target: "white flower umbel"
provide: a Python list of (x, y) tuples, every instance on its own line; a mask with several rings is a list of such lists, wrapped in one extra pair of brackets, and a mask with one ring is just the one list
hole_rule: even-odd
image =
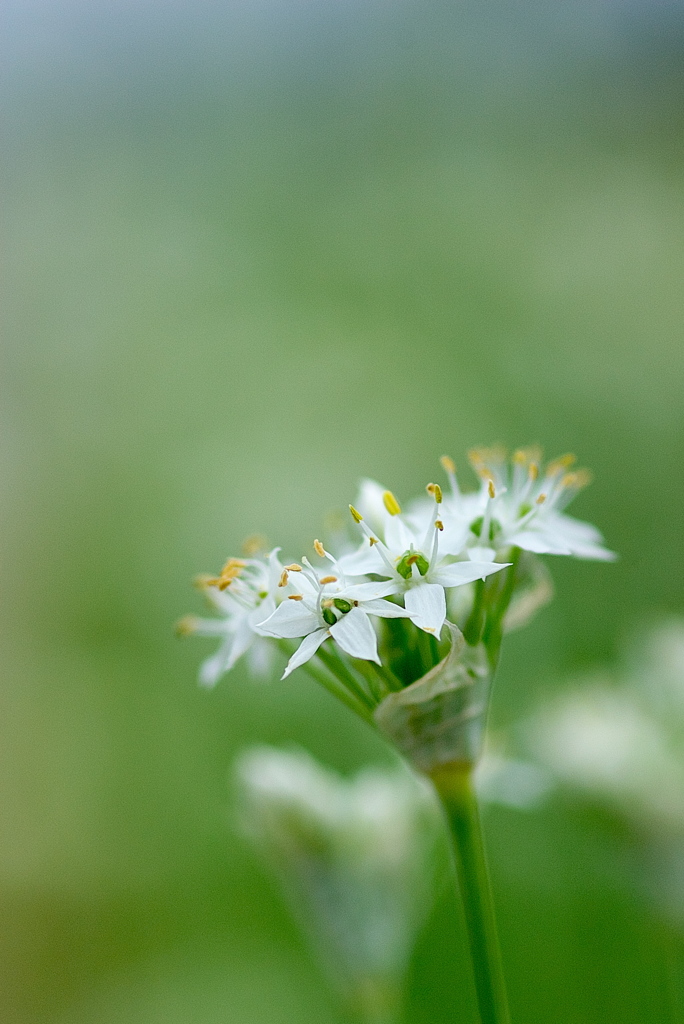
[(315, 570), (306, 557), (302, 559), (303, 565), (295, 563), (286, 567), (285, 572), (290, 588), (287, 598), (259, 627), (265, 635), (283, 639), (304, 638), (298, 649), (291, 657), (282, 678), (286, 678), (295, 669), (310, 660), (329, 636), (350, 657), (380, 663), (376, 633), (368, 615), (390, 618), (407, 617), (407, 611), (398, 605), (383, 599), (397, 591), (392, 582), (367, 582), (355, 583), (347, 579), (340, 564), (316, 540), (315, 545), (316, 552), (331, 563), (332, 571), (325, 573)]
[[(482, 754), (490, 696), (506, 630), (526, 621), (551, 595), (550, 579), (536, 554), (550, 553), (605, 560), (612, 558), (597, 530), (564, 514), (565, 505), (588, 480), (583, 472), (569, 472), (573, 460), (564, 456), (540, 472), (537, 452), (517, 451), (510, 466), (502, 452), (478, 450), (471, 458), (483, 482), (478, 492), (462, 494), (451, 458), (441, 459), (451, 485), (445, 499), (438, 484), (428, 484), (429, 499), (408, 505), (404, 515), (394, 495), (368, 479), (351, 514), (365, 538), (358, 550), (348, 552), (343, 538), (334, 558), (317, 540), (313, 549), (330, 567), (316, 570), (307, 559), (282, 567), (275, 551), (269, 559), (230, 560), (217, 580), (206, 581), (205, 589), (222, 616), (216, 620), (185, 620), (182, 630), (224, 637), (219, 651), (202, 667), (202, 680), (210, 685), (242, 655), (285, 649), (291, 656), (283, 677), (300, 667), (381, 735), (434, 785), (447, 815), (464, 906), (480, 1018), (490, 1024), (508, 1024), (510, 1018), (472, 774)], [(297, 862), (338, 940), (349, 912), (350, 955), (361, 953), (366, 963), (392, 949), (392, 930), (376, 915), (369, 926), (368, 910), (375, 899), (356, 868), (371, 863), (370, 853), (355, 861), (348, 888), (336, 872), (344, 843), (363, 843), (364, 829), (392, 854), (401, 848), (379, 800), (366, 800), (362, 830), (345, 800), (345, 815), (336, 816), (337, 798), (305, 770), (305, 783), (316, 806), (299, 815), (297, 796), (284, 801), (284, 815), (275, 812), (294, 854), (310, 833), (315, 841)], [(492, 775), (506, 780), (498, 799), (532, 800), (539, 776), (518, 765)], [(393, 1019), (381, 999), (365, 1017), (376, 1022)], [(360, 1000), (368, 975), (357, 978), (356, 995)], [(267, 772), (270, 786), (288, 771)], [(316, 857), (331, 850), (330, 869)], [(387, 905), (393, 914), (398, 904), (394, 891)], [(302, 639), (294, 654), (292, 640)]]
[[(617, 557), (604, 546), (602, 534), (592, 525), (570, 517), (563, 511), (577, 493), (590, 482), (590, 474), (585, 470), (570, 471), (576, 459), (573, 455), (565, 455), (549, 463), (543, 471), (540, 466), (540, 451), (535, 448), (516, 450), (509, 463), (504, 449), (481, 448), (470, 451), (469, 460), (482, 480), (476, 517), (471, 522), (468, 544), (471, 557), (479, 559), (499, 555), (515, 547), (538, 554), (572, 555), (579, 558), (609, 561)], [(462, 529), (463, 515), (456, 504), (457, 528)], [(447, 509), (445, 518), (448, 523), (451, 510)]]
[(506, 567), (506, 562), (495, 563), (493, 559), (454, 561), (453, 552), (443, 553), (440, 547), (440, 538), (445, 529), (441, 508), (442, 492), (438, 485), (430, 484), (428, 490), (436, 504), (430, 504), (426, 514), (417, 513), (409, 519), (404, 517), (395, 496), (388, 490), (383, 491), (384, 517), (381, 529), (373, 530), (354, 506), (350, 506), (352, 516), (365, 535), (365, 540), (354, 554), (344, 556), (339, 562), (349, 575), (372, 574), (388, 578), (394, 587), (387, 593), (403, 595), (408, 616), (417, 627), (439, 638), (447, 613), (445, 590), (482, 579)]
[(186, 617), (177, 624), (178, 634), (219, 637), (223, 639), (216, 653), (202, 663), (199, 674), (200, 684), (212, 688), (223, 674), (231, 670), (242, 655), (248, 654), (251, 669), (254, 675), (268, 675), (272, 665), (273, 645), (260, 630), (259, 623), (272, 614), (283, 595), (279, 586), (283, 572), (276, 547), (266, 558), (229, 558), (218, 577), (200, 577), (197, 582), (220, 617), (216, 618)]

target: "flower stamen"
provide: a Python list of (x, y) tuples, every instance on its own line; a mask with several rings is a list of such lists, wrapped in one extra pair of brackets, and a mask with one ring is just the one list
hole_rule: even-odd
[(454, 461), (450, 456), (445, 455), (440, 458), (440, 463), (448, 478), (450, 483), (453, 497), (457, 499), (460, 497), (460, 489), (457, 482), (456, 473), (456, 465)]
[(396, 498), (392, 492), (387, 489), (383, 494), (383, 503), (388, 513), (393, 516), (399, 515), (401, 512), (401, 508)]
[(220, 572), (215, 584), (221, 590), (225, 590), (242, 574), (248, 563), (241, 559), (231, 557), (226, 562)]

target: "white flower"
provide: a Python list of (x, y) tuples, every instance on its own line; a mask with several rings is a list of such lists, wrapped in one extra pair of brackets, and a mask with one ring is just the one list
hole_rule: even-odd
[(309, 660), (328, 637), (332, 637), (343, 651), (351, 657), (380, 663), (377, 647), (377, 638), (368, 614), (387, 618), (407, 616), (406, 609), (382, 599), (395, 593), (396, 587), (390, 582), (373, 582), (353, 583), (346, 578), (338, 562), (316, 541), (316, 551), (331, 562), (334, 572), (325, 574), (317, 573), (305, 557), (303, 566), (296, 564), (288, 566), (285, 571), (290, 577), (288, 598), (259, 627), (265, 635), (287, 639), (304, 637), (300, 647), (290, 659), (282, 678), (286, 678), (293, 670)]
[[(568, 555), (586, 559), (611, 560), (617, 556), (604, 546), (602, 535), (595, 527), (566, 515), (563, 510), (580, 490), (591, 481), (586, 470), (569, 471), (576, 458), (571, 455), (563, 456), (548, 464), (544, 472), (540, 472), (540, 452), (536, 449), (519, 450), (514, 453), (510, 465), (503, 449), (474, 449), (469, 456), (471, 463), (484, 482), (478, 496), (475, 518), (471, 519), (468, 544), (471, 557), (480, 559), (501, 554), (514, 546), (534, 553)], [(464, 513), (469, 517), (473, 515), (473, 506), (459, 509), (456, 501), (446, 509), (445, 518), (452, 532), (462, 529)], [(457, 522), (452, 526), (450, 520), (453, 513)]]
[(684, 726), (684, 622), (674, 619), (653, 629), (644, 647), (620, 675), (618, 687), (609, 677), (600, 675), (560, 695), (541, 709), (527, 725), (527, 738), (532, 751), (561, 780), (616, 807), (652, 832), (661, 833), (673, 830), (684, 834), (684, 762), (681, 739)]
[(276, 548), (265, 558), (229, 559), (217, 578), (201, 578), (198, 582), (221, 617), (211, 619), (188, 616), (177, 625), (178, 632), (185, 635), (214, 636), (222, 638), (222, 642), (214, 655), (204, 661), (200, 667), (199, 680), (202, 685), (212, 687), (223, 674), (231, 670), (242, 655), (248, 653), (252, 672), (256, 675), (267, 675), (271, 666), (273, 650), (271, 642), (264, 639), (258, 624), (273, 613), (281, 596), (279, 586), (283, 571)]
[[(259, 747), (242, 752), (236, 767), (242, 827), (274, 867), (315, 947), (336, 981), (351, 998), (363, 998), (363, 1006), (384, 992), (385, 1000), (400, 985), (414, 940), (430, 908), (434, 867), (434, 846), (440, 827), (440, 814), (430, 789), (405, 770), (367, 769), (351, 779), (344, 779), (303, 752)], [(395, 1014), (368, 1013), (364, 1020), (395, 1020)]]
[[(441, 538), (445, 525), (441, 512), (442, 489), (432, 483), (428, 489), (437, 503), (418, 510), (410, 517), (402, 516), (399, 504), (391, 491), (383, 491), (384, 513), (381, 529), (373, 531), (353, 505), (349, 507), (354, 518), (367, 538), (357, 551), (340, 559), (341, 567), (350, 575), (372, 574), (389, 578), (395, 587), (388, 593), (403, 594), (408, 616), (416, 626), (439, 637), (446, 618), (445, 589), (467, 584), (503, 569), (508, 563), (494, 563), (492, 557), (482, 561), (453, 561), (452, 544), (446, 553), (441, 550)], [(365, 494), (369, 493), (369, 481), (365, 485)], [(376, 506), (376, 520), (380, 516)]]

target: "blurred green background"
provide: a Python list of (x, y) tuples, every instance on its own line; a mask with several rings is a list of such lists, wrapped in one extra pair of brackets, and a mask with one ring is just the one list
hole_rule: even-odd
[[(622, 559), (612, 566), (555, 560), (557, 600), (506, 646), (492, 711), (499, 728), (523, 716), (570, 671), (613, 658), (621, 640), (652, 611), (682, 611), (684, 165), (684, 17), (679, 4), (574, 0), (566, 4), (315, 0), (119, 0), (107, 4), (6, 0), (2, 16), (4, 323), (2, 429), (3, 670), (0, 722), (0, 1018), (7, 1024), (340, 1024), (342, 1017), (265, 872), (231, 826), (228, 776), (235, 752), (248, 742), (300, 743), (339, 770), (389, 759), (380, 741), (304, 677), (259, 687), (239, 669), (208, 694), (195, 686), (197, 664), (210, 648), (174, 639), (173, 620), (200, 605), (188, 582), (198, 570), (215, 571), (248, 533), (261, 531), (295, 558), (309, 546), (325, 513), (352, 499), (359, 476), (377, 476), (404, 498), (434, 476), (444, 451), (459, 462), (474, 443), (543, 444), (550, 455), (572, 449), (597, 477), (572, 511), (598, 524)], [(605, 843), (606, 823), (556, 802), (534, 816), (492, 809), (486, 821), (515, 1024), (627, 1024), (676, 1019), (678, 930), (623, 883), (630, 842)], [(421, 940), (410, 977), (406, 1021), (469, 1024), (475, 1011), (462, 931), (446, 890)]]

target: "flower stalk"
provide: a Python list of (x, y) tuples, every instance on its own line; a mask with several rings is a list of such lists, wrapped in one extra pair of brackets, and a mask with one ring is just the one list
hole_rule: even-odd
[(482, 1024), (511, 1024), (490, 884), (479, 813), (472, 782), (472, 771), (471, 767), (455, 764), (444, 766), (433, 773), (432, 778), (445, 812), (449, 828), (466, 923), (479, 1011)]

